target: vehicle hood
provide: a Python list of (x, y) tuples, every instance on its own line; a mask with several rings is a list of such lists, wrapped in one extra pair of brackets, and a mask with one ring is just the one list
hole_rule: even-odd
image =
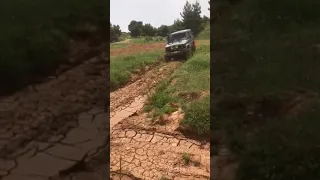
[(168, 43), (165, 47), (167, 48), (168, 47), (174, 46), (178, 45), (185, 44), (189, 41), (187, 40), (183, 39), (185, 40), (176, 41)]

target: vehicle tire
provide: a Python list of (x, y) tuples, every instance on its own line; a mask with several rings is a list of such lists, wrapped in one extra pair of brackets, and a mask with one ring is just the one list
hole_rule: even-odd
[(187, 51), (184, 57), (184, 60), (187, 61), (188, 60), (190, 56), (190, 52), (188, 51)]
[(171, 60), (171, 57), (167, 56), (164, 57), (165, 62), (167, 62)]

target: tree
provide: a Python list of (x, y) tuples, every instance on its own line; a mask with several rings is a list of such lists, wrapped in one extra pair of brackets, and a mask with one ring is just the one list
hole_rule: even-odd
[(169, 27), (169, 31), (172, 32), (173, 32), (185, 29), (187, 27), (185, 27), (183, 22), (179, 19), (174, 20), (174, 23), (170, 26)]
[(168, 35), (170, 31), (168, 26), (166, 25), (162, 25), (158, 28), (157, 32), (158, 36), (166, 37)]
[(148, 36), (154, 36), (156, 33), (156, 29), (150, 24), (145, 24), (142, 28), (142, 34)]
[(210, 19), (210, 18), (204, 15), (203, 14), (202, 21), (203, 24), (209, 23)]
[(128, 28), (130, 32), (132, 37), (136, 37), (141, 36), (142, 31), (143, 27), (143, 23), (142, 21), (138, 21), (132, 20), (128, 26)]
[(121, 30), (119, 25), (112, 25), (110, 22), (110, 42), (115, 42), (119, 41), (121, 34)]
[(182, 16), (182, 21), (185, 28), (190, 29), (194, 32), (195, 36), (196, 35), (200, 32), (201, 28), (202, 19), (201, 16), (201, 7), (198, 1), (197, 1), (193, 4), (191, 4), (187, 1), (183, 9), (183, 12), (179, 14)]

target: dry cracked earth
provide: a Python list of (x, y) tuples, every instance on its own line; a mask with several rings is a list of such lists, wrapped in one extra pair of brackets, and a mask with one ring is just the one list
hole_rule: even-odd
[[(104, 107), (107, 84), (106, 80), (109, 73), (108, 58), (106, 54), (101, 54), (59, 75), (50, 77), (46, 82), (36, 85), (32, 85), (25, 89), (0, 99), (0, 180), (101, 180), (109, 177), (115, 180), (150, 179), (194, 180), (210, 179), (210, 146), (209, 142), (194, 140), (186, 137), (178, 131), (179, 121), (184, 117), (181, 109), (154, 122), (150, 120), (142, 110), (147, 99), (156, 85), (165, 79), (180, 66), (182, 62), (161, 63), (149, 68), (141, 75), (136, 76), (124, 87), (110, 94), (110, 113), (105, 111)], [(216, 180), (232, 180), (232, 172), (236, 167), (235, 163), (230, 165), (228, 149), (221, 147), (218, 155), (211, 158), (212, 178)], [(110, 116), (110, 125), (107, 121)], [(110, 137), (110, 144), (107, 142)]]
[(109, 58), (106, 54), (102, 54), (56, 76), (49, 77), (45, 82), (37, 85), (33, 85), (10, 96), (0, 98), (0, 180), (37, 180), (56, 179), (93, 180), (108, 177), (107, 170), (108, 164), (97, 164), (96, 156), (105, 153), (109, 149), (108, 144), (109, 125), (107, 125), (109, 113), (104, 111), (104, 103), (106, 94)]
[(153, 87), (166, 78), (181, 65), (181, 62), (169, 62), (161, 65), (148, 71), (134, 82), (116, 91), (111, 93), (110, 118), (110, 165), (111, 179), (127, 179), (162, 180), (166, 179), (179, 180), (195, 180), (210, 179), (210, 144), (207, 142), (201, 142), (187, 138), (177, 131), (179, 124), (179, 120), (183, 119), (183, 113), (181, 109), (165, 117), (166, 119), (166, 125), (158, 124), (151, 121), (143, 111), (144, 104), (148, 97), (152, 92)]

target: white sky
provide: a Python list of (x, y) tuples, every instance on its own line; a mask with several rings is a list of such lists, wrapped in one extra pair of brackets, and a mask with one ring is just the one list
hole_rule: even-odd
[[(128, 27), (129, 23), (133, 20), (139, 21), (143, 21), (144, 24), (149, 23), (154, 27), (158, 27), (162, 25), (169, 25), (173, 24), (174, 20), (181, 17), (180, 15), (186, 2), (186, 0), (110, 0), (110, 20), (112, 24), (119, 25), (123, 32), (128, 32)], [(208, 9), (209, 7), (208, 0), (198, 0), (201, 6), (202, 15), (207, 15), (205, 16), (210, 17), (210, 12)], [(197, 2), (195, 0), (187, 0), (191, 3)]]

